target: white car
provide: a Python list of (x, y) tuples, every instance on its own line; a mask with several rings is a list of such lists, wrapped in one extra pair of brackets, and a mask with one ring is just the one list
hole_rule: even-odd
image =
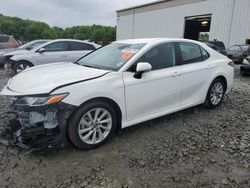
[(118, 41), (97, 50), (74, 63), (60, 63), (35, 67), (24, 71), (11, 79), (0, 94), (14, 97), (13, 104), (19, 117), (20, 124), (11, 129), (17, 143), (33, 148), (50, 147), (58, 145), (63, 146), (70, 142), (79, 149), (88, 149), (98, 147), (107, 141), (117, 130), (197, 105), (202, 104), (212, 108), (216, 107), (222, 102), (223, 98), (232, 88), (234, 80), (234, 68), (231, 60), (210, 48), (205, 44), (191, 40), (179, 39), (139, 39)]
[(29, 49), (30, 50), (36, 47), (37, 47), (42, 44), (49, 41), (50, 40), (44, 39), (40, 39), (38, 40), (34, 40), (23, 45), (18, 47), (19, 48), (13, 48), (1, 49), (0, 52), (0, 66), (3, 66), (7, 60), (8, 63), (9, 58), (10, 58), (15, 55), (26, 53), (29, 53)]
[(5, 64), (7, 68), (11, 67), (15, 74), (19, 73), (24, 70), (33, 66), (46, 64), (51, 63), (60, 62), (64, 61), (65, 62), (72, 62), (76, 61), (83, 56), (100, 47), (100, 45), (93, 43), (88, 42), (79, 40), (67, 39), (56, 39), (58, 40), (53, 40), (42, 44), (30, 50), (27, 50), (19, 51), (17, 55), (13, 53), (9, 53), (5, 54), (7, 60), (8, 59), (9, 60), (9, 64)]

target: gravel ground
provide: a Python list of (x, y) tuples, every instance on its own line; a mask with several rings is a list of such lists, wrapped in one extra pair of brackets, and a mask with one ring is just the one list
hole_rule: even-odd
[[(240, 76), (238, 65), (236, 71), (236, 78), (233, 91), (226, 97), (222, 105), (216, 109), (212, 110), (199, 106), (157, 119), (123, 130), (121, 134), (116, 136), (108, 143), (102, 147), (91, 151), (81, 151), (72, 147), (61, 149), (28, 153), (16, 147), (7, 147), (0, 144), (0, 187), (73, 187), (108, 187), (113, 188), (171, 187), (250, 187), (250, 78)], [(8, 98), (0, 96), (0, 127), (7, 123), (8, 119), (7, 110)], [(6, 73), (0, 70), (0, 89), (6, 84), (8, 77)]]

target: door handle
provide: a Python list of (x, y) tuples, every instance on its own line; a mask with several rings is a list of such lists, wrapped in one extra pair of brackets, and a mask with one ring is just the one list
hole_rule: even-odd
[(181, 73), (179, 72), (175, 72), (170, 76), (175, 77), (181, 76)]

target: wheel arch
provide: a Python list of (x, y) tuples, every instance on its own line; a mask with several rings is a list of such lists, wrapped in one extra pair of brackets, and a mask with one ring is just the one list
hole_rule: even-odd
[(220, 79), (224, 82), (225, 86), (226, 86), (225, 91), (227, 90), (228, 85), (226, 77), (222, 75), (217, 76), (216, 78), (215, 77), (211, 83), (216, 79)]
[(107, 103), (113, 107), (117, 115), (117, 120), (118, 124), (115, 131), (118, 132), (121, 130), (122, 118), (122, 112), (120, 106), (113, 100), (107, 97), (97, 97), (90, 99), (84, 102), (75, 109), (71, 114), (68, 120), (68, 123), (71, 117), (72, 119), (73, 114), (80, 108), (88, 103), (96, 101), (106, 102)]
[(220, 79), (224, 82), (226, 87), (225, 91), (226, 91), (228, 86), (226, 77), (224, 75), (220, 74), (214, 77), (214, 78), (210, 80), (209, 84), (206, 89), (206, 93), (203, 94), (205, 94), (204, 101), (205, 101), (208, 94), (209, 89), (211, 85), (215, 79)]
[(34, 66), (34, 65), (31, 61), (23, 59), (15, 61), (15, 63), (25, 62), (30, 64), (30, 65)]
[(12, 63), (12, 70), (14, 70), (15, 65), (18, 63), (24, 62), (29, 63), (33, 68), (34, 64), (28, 60), (22, 59), (18, 60), (13, 60)]

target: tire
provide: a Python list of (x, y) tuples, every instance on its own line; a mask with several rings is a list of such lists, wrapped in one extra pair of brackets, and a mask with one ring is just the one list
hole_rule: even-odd
[[(73, 115), (70, 119), (68, 126), (68, 135), (73, 145), (79, 149), (93, 149), (98, 147), (102, 145), (110, 139), (113, 135), (117, 125), (117, 116), (115, 111), (113, 107), (106, 102), (98, 101), (94, 101), (86, 104), (79, 108)], [(95, 115), (98, 111), (99, 109), (99, 113), (95, 119)], [(101, 116), (106, 113), (104, 117)], [(92, 117), (93, 121), (90, 121)], [(99, 131), (101, 131), (101, 135)], [(94, 137), (95, 135), (95, 139), (93, 139)]]
[[(209, 108), (215, 108), (220, 105), (223, 100), (226, 90), (226, 84), (223, 79), (217, 78), (211, 83), (211, 84), (208, 91), (204, 105)], [(222, 89), (219, 89), (220, 88)]]
[(31, 63), (27, 61), (18, 61), (14, 66), (13, 70), (15, 74), (17, 74), (28, 68), (32, 67), (33, 66), (32, 63)]

